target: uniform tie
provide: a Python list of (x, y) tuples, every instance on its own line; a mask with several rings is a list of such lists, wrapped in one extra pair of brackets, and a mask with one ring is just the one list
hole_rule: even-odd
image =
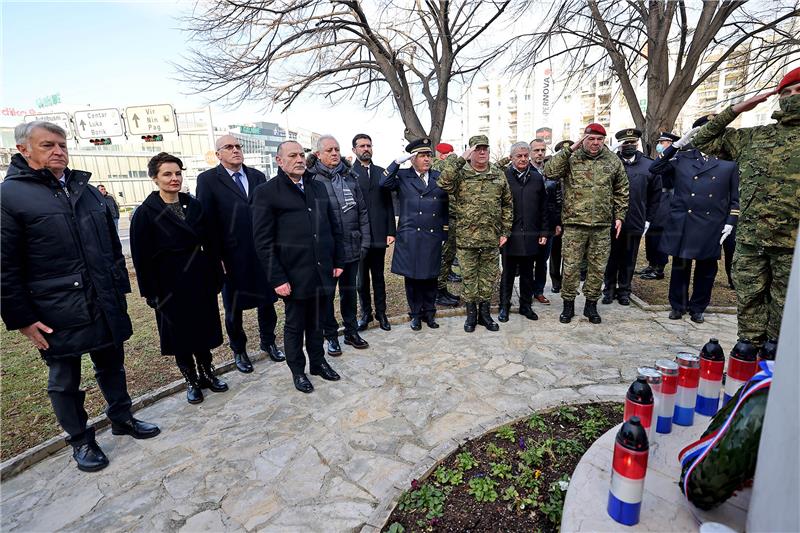
[(302, 181), (300, 181), (296, 183), (297, 187), (299, 188), (301, 192), (304, 192), (304, 187)]
[(237, 171), (238, 172), (234, 172), (233, 176), (236, 183), (239, 187), (243, 195), (247, 196), (247, 193), (245, 189), (244, 185), (242, 181), (242, 175), (241, 173)]

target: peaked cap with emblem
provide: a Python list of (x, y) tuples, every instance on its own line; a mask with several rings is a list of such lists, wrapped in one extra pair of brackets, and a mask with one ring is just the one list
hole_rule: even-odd
[(561, 150), (566, 147), (574, 145), (574, 141), (570, 140), (564, 140), (557, 143), (554, 147), (554, 152), (557, 152)]
[(693, 125), (692, 123), (692, 128), (694, 128), (702, 126), (714, 118), (717, 115), (712, 113), (708, 115), (701, 117), (694, 121)]
[(680, 137), (670, 132), (660, 132), (657, 141), (670, 141), (674, 142), (680, 139)]
[(408, 153), (414, 154), (424, 152), (432, 152), (432, 141), (428, 138), (422, 138), (413, 141), (408, 144), (405, 149)]
[(627, 142), (640, 140), (642, 136), (642, 132), (640, 130), (633, 128), (629, 128), (618, 131), (615, 135), (615, 138), (619, 141)]

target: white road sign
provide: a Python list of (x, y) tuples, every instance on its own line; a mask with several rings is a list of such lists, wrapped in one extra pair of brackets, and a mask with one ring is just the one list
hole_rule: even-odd
[(64, 129), (67, 133), (67, 137), (72, 137), (72, 129), (70, 119), (68, 114), (64, 112), (57, 112), (55, 113), (51, 113), (27, 115), (24, 118), (25, 122), (44, 121), (53, 123)]
[(128, 128), (129, 133), (133, 135), (161, 134), (176, 132), (175, 114), (172, 106), (168, 104), (161, 105), (137, 106), (125, 108), (125, 118)]
[(123, 129), (122, 120), (118, 109), (113, 108), (109, 109), (92, 109), (73, 112), (74, 122), (78, 137), (85, 139), (89, 139), (99, 137), (106, 137), (121, 136), (124, 134)]

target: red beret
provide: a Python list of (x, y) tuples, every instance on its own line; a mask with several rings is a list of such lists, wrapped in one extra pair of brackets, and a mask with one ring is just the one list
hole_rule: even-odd
[(794, 69), (785, 75), (782, 79), (777, 88), (777, 92), (779, 93), (785, 88), (792, 85), (800, 82), (800, 67)]
[(449, 153), (454, 151), (454, 147), (450, 144), (446, 143), (440, 143), (436, 145), (436, 151), (443, 154)]
[(585, 129), (584, 134), (593, 134), (605, 136), (607, 135), (605, 128), (601, 124), (595, 123), (590, 123)]

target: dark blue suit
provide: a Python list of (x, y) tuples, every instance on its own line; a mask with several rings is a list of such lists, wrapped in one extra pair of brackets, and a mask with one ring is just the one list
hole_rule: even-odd
[(448, 195), (438, 187), (437, 182), (440, 173), (432, 169), (428, 171), (428, 181), (427, 186), (413, 168), (399, 170), (399, 165), (393, 162), (389, 165), (380, 181), (380, 186), (397, 192), (399, 208), (399, 221), (391, 271), (406, 278), (406, 290), (412, 317), (423, 317), (432, 316), (435, 312), (435, 301), (437, 281), (441, 266), (442, 243), (447, 239), (448, 217)]
[[(662, 158), (654, 162), (649, 168), (652, 173), (661, 175), (663, 187), (672, 189), (670, 207), (659, 248), (663, 252), (674, 257), (670, 285), (670, 302), (673, 308), (681, 312), (702, 313), (709, 303), (721, 249), (719, 241), (725, 224), (735, 225), (739, 214), (739, 173), (737, 164), (707, 156), (695, 149), (679, 151), (672, 146), (665, 150)], [(696, 261), (692, 298), (688, 299), (688, 289), (692, 260)]]

